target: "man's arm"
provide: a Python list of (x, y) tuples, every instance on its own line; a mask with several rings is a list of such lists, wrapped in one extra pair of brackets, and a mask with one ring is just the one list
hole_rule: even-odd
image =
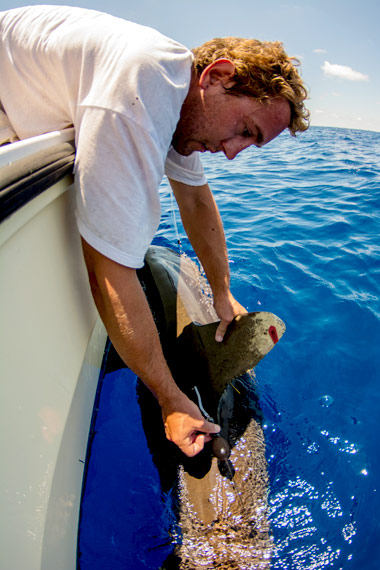
[(230, 277), (226, 244), (223, 227), (218, 209), (208, 184), (200, 186), (192, 186), (170, 179), (170, 183), (179, 207), (184, 228), (197, 255), (204, 269), (213, 292), (215, 309), (221, 321), (216, 332), (216, 340), (222, 341), (229, 324), (236, 315), (248, 312), (234, 298), (230, 291)]
[(82, 239), (82, 244), (93, 296), (98, 310), (112, 342), (122, 359), (153, 393), (160, 404), (167, 438), (177, 444), (186, 455), (192, 456), (201, 451), (205, 442), (211, 439), (210, 433), (219, 432), (219, 426), (205, 421), (198, 408), (177, 386), (166, 363), (161, 347), (156, 327), (145, 296), (134, 269), (123, 266), (102, 255)]

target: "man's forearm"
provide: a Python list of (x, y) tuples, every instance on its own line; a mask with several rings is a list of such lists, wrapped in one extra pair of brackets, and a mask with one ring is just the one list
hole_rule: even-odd
[(169, 392), (176, 389), (169, 369), (163, 356), (157, 332), (147, 301), (134, 270), (115, 263), (101, 255), (88, 245), (84, 244), (85, 257), (89, 273), (91, 288), (96, 305), (112, 342), (121, 357), (128, 365), (148, 386), (159, 401)]
[(205, 271), (208, 280), (215, 295), (229, 292), (230, 278), (227, 251), (223, 226), (215, 201), (207, 184), (201, 187), (194, 187), (188, 186), (173, 180), (169, 180), (180, 209), (181, 217), (185, 230), (194, 249)]

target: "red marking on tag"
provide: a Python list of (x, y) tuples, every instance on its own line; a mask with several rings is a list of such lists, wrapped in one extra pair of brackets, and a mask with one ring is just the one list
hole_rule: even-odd
[(269, 334), (271, 337), (274, 344), (276, 344), (279, 340), (276, 328), (275, 326), (270, 326), (268, 330)]

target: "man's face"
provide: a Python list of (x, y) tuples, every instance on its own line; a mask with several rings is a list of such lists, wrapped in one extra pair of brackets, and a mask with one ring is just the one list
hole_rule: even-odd
[(226, 92), (221, 83), (204, 90), (201, 97), (189, 101), (183, 105), (180, 119), (173, 137), (172, 143), (177, 152), (183, 155), (188, 155), (195, 151), (223, 152), (230, 161), (240, 152), (249, 146), (253, 145), (260, 147), (268, 143), (289, 126), (291, 116), (289, 103), (283, 98), (272, 98), (267, 102), (261, 103), (251, 97), (231, 95)]

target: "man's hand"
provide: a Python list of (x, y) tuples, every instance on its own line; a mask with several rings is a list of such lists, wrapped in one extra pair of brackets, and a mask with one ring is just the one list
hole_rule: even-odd
[(180, 448), (182, 452), (189, 457), (193, 457), (203, 449), (205, 443), (212, 439), (211, 434), (219, 433), (220, 426), (209, 422), (204, 419), (198, 407), (186, 396), (181, 392), (180, 399), (176, 401), (174, 408), (172, 402), (166, 404), (161, 402), (162, 413), (165, 429), (166, 437)]
[(225, 334), (227, 330), (228, 326), (237, 315), (242, 314), (246, 314), (247, 310), (234, 298), (230, 292), (225, 296), (214, 299), (214, 307), (218, 315), (221, 320), (218, 327), (216, 331), (215, 340), (218, 342), (222, 342)]

